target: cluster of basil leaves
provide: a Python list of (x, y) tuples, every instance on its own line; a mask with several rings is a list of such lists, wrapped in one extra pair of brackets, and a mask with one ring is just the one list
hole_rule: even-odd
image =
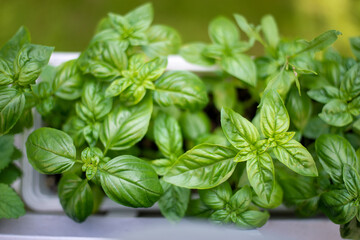
[[(209, 218), (218, 223), (233, 223), (243, 228), (259, 227), (265, 224), (270, 215), (261, 209), (275, 208), (282, 203), (293, 208), (300, 216), (311, 216), (323, 211), (333, 222), (341, 224), (342, 237), (354, 237), (359, 231), (359, 151), (354, 151), (360, 147), (359, 126), (359, 70), (357, 59), (345, 58), (328, 47), (337, 39), (339, 32), (332, 30), (324, 33), (310, 41), (300, 40), (290, 41), (281, 39), (274, 19), (268, 15), (262, 18), (259, 27), (249, 23), (239, 14), (234, 15), (237, 25), (225, 17), (217, 17), (209, 25), (210, 44), (198, 42), (181, 46), (181, 39), (174, 29), (161, 25), (151, 25), (153, 12), (151, 4), (145, 4), (125, 15), (110, 14), (101, 21), (87, 49), (76, 59), (65, 63), (56, 68), (46, 68), (38, 85), (32, 85), (42, 70), (32, 74), (22, 74), (18, 67), (4, 68), (5, 90), (11, 89), (11, 103), (18, 101), (14, 108), (3, 102), (1, 129), (4, 134), (28, 116), (33, 105), (51, 128), (40, 128), (31, 134), (26, 143), (28, 159), (35, 169), (46, 174), (63, 174), (58, 187), (60, 201), (67, 215), (79, 223), (99, 208), (104, 193), (111, 199), (125, 206), (138, 207), (150, 207), (157, 201), (162, 215), (176, 222), (186, 215)], [(184, 59), (198, 65), (219, 67), (213, 75), (200, 77), (190, 72), (165, 72), (168, 54), (176, 54), (179, 50)], [(20, 48), (27, 45), (22, 29), (3, 49)], [(254, 58), (245, 53), (258, 41), (265, 49), (264, 56)], [(356, 57), (360, 55), (360, 38), (351, 38), (351, 46)], [(42, 60), (30, 65), (40, 69), (47, 63), (51, 49), (49, 54), (42, 54)], [(9, 50), (5, 55), (7, 66), (15, 59)], [(200, 199), (191, 194), (191, 189), (197, 189)], [(240, 30), (248, 37), (240, 41)], [(11, 116), (8, 109), (16, 113)]]
[(54, 48), (30, 43), (30, 34), (26, 28), (21, 27), (11, 39), (1, 47), (0, 52), (0, 193), (0, 218), (17, 218), (25, 214), (25, 209), (22, 200), (10, 186), (17, 178), (21, 176), (21, 171), (13, 161), (21, 158), (22, 154), (14, 145), (14, 135), (23, 131), (23, 130), (32, 126), (32, 107), (36, 106), (40, 100), (40, 91), (35, 82), (48, 62)]

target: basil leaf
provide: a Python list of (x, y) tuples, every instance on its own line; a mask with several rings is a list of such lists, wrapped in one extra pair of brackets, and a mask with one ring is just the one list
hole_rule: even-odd
[(213, 90), (213, 100), (216, 108), (217, 108), (220, 112), (222, 107), (232, 108), (235, 106), (237, 98), (237, 93), (234, 84), (230, 83), (226, 81), (222, 81), (220, 82), (215, 84), (212, 90)]
[(56, 76), (55, 76), (53, 84), (53, 90), (55, 93), (55, 95), (63, 99), (70, 100), (74, 100), (80, 97), (82, 92), (82, 88), (83, 82), (82, 76), (77, 66), (77, 60), (71, 60), (64, 63), (57, 68)]
[(26, 142), (26, 150), (28, 159), (31, 165), (38, 171), (42, 173), (49, 174), (55, 174), (64, 172), (70, 169), (74, 165), (76, 158), (76, 150), (72, 140), (70, 136), (63, 132), (59, 130), (51, 128), (47, 128), (43, 127), (36, 130), (30, 134)]
[(225, 135), (228, 141), (236, 148), (240, 150), (255, 144), (260, 138), (260, 136), (255, 126), (249, 121), (231, 109), (227, 108), (223, 108), (221, 111), (221, 125)]
[(247, 209), (248, 209), (251, 203), (252, 197), (252, 193), (250, 187), (246, 185), (236, 192), (231, 198), (229, 203), (232, 209), (236, 210), (238, 212), (243, 212)]
[(159, 208), (163, 216), (165, 216), (168, 220), (173, 221), (177, 221), (181, 220), (184, 216), (188, 207), (191, 191), (190, 189), (180, 187), (167, 183), (163, 181), (160, 181), (161, 185), (164, 190), (164, 194), (161, 197), (158, 202)]
[(354, 98), (360, 94), (360, 75), (359, 77), (360, 71), (360, 64), (356, 64), (348, 70), (345, 74), (344, 78), (341, 82), (340, 85), (340, 89), (341, 95), (343, 100), (348, 100), (348, 101)]
[(222, 57), (220, 63), (222, 68), (231, 75), (239, 79), (243, 82), (249, 85), (254, 87), (257, 83), (256, 72), (256, 67), (254, 61), (248, 56), (244, 54), (238, 53), (232, 56), (228, 56), (226, 55)]
[(7, 85), (13, 82), (13, 74), (10, 65), (10, 63), (6, 61), (5, 60), (0, 58), (0, 86), (3, 85)]
[(354, 217), (351, 221), (345, 224), (340, 226), (340, 233), (342, 238), (347, 239), (357, 239), (360, 234), (360, 222), (355, 218)]
[(121, 150), (129, 148), (141, 140), (145, 135), (147, 131), (153, 107), (151, 97), (147, 96), (138, 104), (134, 106), (130, 107), (119, 106), (110, 113), (105, 119), (102, 125), (100, 135), (100, 139), (106, 149), (117, 150)]
[(273, 162), (270, 155), (265, 152), (259, 156), (258, 154), (255, 158), (247, 160), (247, 173), (249, 181), (254, 190), (259, 197), (268, 201), (269, 201), (274, 188), (275, 182), (275, 175)]
[(343, 169), (343, 179), (345, 186), (345, 187), (350, 194), (354, 197), (356, 198), (357, 197), (360, 195), (360, 178), (358, 172), (351, 166), (347, 164), (344, 164)]
[(326, 192), (321, 195), (320, 208), (326, 215), (332, 221), (337, 224), (344, 224), (350, 221), (354, 218), (357, 212), (357, 208), (355, 205), (353, 197), (348, 193), (346, 189), (341, 189), (339, 190), (333, 190)]
[(167, 56), (171, 54), (175, 54), (179, 51), (181, 44), (181, 38), (178, 32), (173, 28), (167, 26), (161, 25), (155, 25), (150, 27), (150, 28), (147, 32), (147, 36), (149, 43), (146, 45), (142, 46), (142, 48), (146, 54), (150, 57)]
[(283, 191), (280, 185), (280, 184), (275, 181), (275, 184), (273, 189), (269, 200), (262, 198), (255, 194), (256, 195), (253, 195), (252, 201), (257, 205), (262, 208), (275, 208), (281, 205), (283, 201)]
[(12, 160), (12, 156), (14, 152), (14, 147), (13, 145), (14, 141), (14, 137), (10, 135), (2, 135), (4, 136), (0, 136), (0, 150), (1, 154), (0, 167), (0, 172), (10, 164)]
[(125, 17), (128, 21), (131, 26), (138, 31), (143, 31), (149, 28), (153, 20), (153, 7), (151, 3), (146, 3), (136, 8), (130, 12), (125, 15)]
[(229, 211), (222, 209), (218, 210), (217, 210), (210, 215), (210, 220), (214, 221), (214, 222), (219, 224), (224, 223), (229, 223), (231, 220), (231, 216)]
[(359, 96), (355, 98), (348, 104), (348, 111), (354, 116), (358, 116), (360, 113), (360, 96)]
[(227, 18), (222, 16), (219, 16), (210, 22), (208, 32), (209, 30), (209, 35), (211, 40), (215, 43), (221, 45), (229, 47), (233, 46), (235, 43), (239, 41), (239, 33), (237, 28), (235, 24)]
[(167, 72), (160, 77), (155, 83), (155, 89), (153, 93), (154, 101), (158, 104), (163, 107), (174, 105), (185, 109), (194, 110), (203, 108), (207, 104), (208, 100), (205, 84), (194, 74), (189, 72), (183, 71), (179, 72)]
[(346, 102), (338, 99), (334, 99), (329, 102), (323, 107), (322, 111), (319, 115), (320, 118), (325, 122), (330, 125), (338, 127), (342, 127), (347, 125), (351, 123), (353, 120), (353, 118), (351, 114), (348, 109), (348, 106)]
[(265, 94), (268, 90), (276, 90), (280, 95), (281, 96), (285, 98), (296, 77), (294, 73), (290, 71), (282, 70), (281, 71), (277, 71), (275, 72), (267, 78), (266, 83), (267, 81), (267, 85), (264, 91)]
[(194, 64), (205, 66), (210, 66), (215, 64), (215, 60), (204, 55), (204, 51), (207, 46), (207, 44), (199, 42), (195, 42), (197, 43), (193, 43), (185, 45), (180, 49), (180, 55), (187, 61)]
[(270, 216), (268, 212), (262, 212), (253, 210), (249, 210), (240, 214), (237, 218), (235, 224), (240, 227), (245, 228), (257, 228), (261, 227), (266, 223)]
[(312, 110), (312, 103), (310, 99), (305, 95), (300, 96), (296, 88), (292, 88), (289, 93), (287, 98), (286, 107), (291, 121), (295, 127), (301, 131), (304, 129), (307, 124), (308, 121), (311, 116)]
[(226, 206), (230, 201), (232, 194), (232, 190), (230, 184), (227, 182), (225, 182), (220, 185), (214, 188), (201, 190), (197, 190), (200, 196), (201, 201), (207, 206), (212, 209), (217, 210), (225, 208)]
[(182, 148), (183, 142), (181, 131), (180, 127), (175, 118), (171, 117), (167, 114), (161, 113), (157, 117), (154, 123), (154, 132), (155, 142), (159, 149), (165, 157), (170, 158), (174, 157), (175, 158), (182, 154), (183, 150)]
[(166, 174), (166, 173), (171, 167), (173, 163), (173, 159), (168, 159), (162, 158), (164, 159), (157, 159), (153, 160), (150, 162), (152, 166), (158, 175), (162, 176)]
[(183, 113), (179, 120), (180, 126), (183, 134), (186, 139), (195, 140), (205, 136), (210, 133), (211, 127), (211, 122), (207, 115), (203, 112), (196, 112), (194, 113), (187, 111)]
[(332, 86), (325, 86), (319, 89), (313, 89), (308, 91), (307, 93), (309, 97), (318, 102), (326, 104), (332, 100), (340, 97), (340, 93), (339, 89)]
[(166, 68), (167, 64), (167, 58), (163, 57), (158, 57), (149, 61), (144, 64), (143, 65), (138, 73), (138, 78), (144, 81), (148, 80), (153, 81), (154, 81), (160, 77), (164, 72)]
[(334, 30), (330, 30), (328, 31), (323, 33), (312, 40), (305, 45), (307, 46), (295, 54), (299, 54), (307, 51), (311, 51), (316, 52), (321, 50), (329, 46), (335, 42), (340, 34), (341, 34), (341, 32)]
[(264, 34), (264, 37), (268, 45), (274, 49), (276, 49), (277, 46), (279, 42), (280, 41), (279, 36), (277, 25), (273, 16), (269, 15), (265, 15), (261, 20), (261, 24), (262, 30)]
[(163, 191), (156, 173), (148, 163), (138, 158), (128, 155), (125, 155), (114, 158), (99, 168), (101, 185), (108, 197), (114, 201), (120, 204), (131, 207), (151, 207), (160, 197), (163, 193)]
[(1, 183), (0, 184), (0, 193), (1, 191), (0, 198), (0, 219), (3, 218), (18, 218), (21, 216), (25, 215), (25, 211), (24, 204), (21, 199), (11, 187), (5, 184)]
[(234, 17), (236, 21), (238, 26), (239, 26), (241, 30), (245, 32), (250, 39), (253, 38), (257, 39), (258, 41), (260, 38), (260, 37), (257, 30), (252, 25), (248, 23), (245, 17), (239, 14), (234, 14)]
[(360, 164), (356, 156), (356, 154), (350, 143), (345, 139), (337, 135), (331, 134), (324, 134), (319, 137), (315, 142), (316, 152), (320, 162), (325, 171), (329, 174), (332, 180), (336, 183), (343, 183), (342, 169), (344, 164), (347, 164), (354, 167), (356, 169), (360, 169)]
[(42, 70), (48, 63), (51, 55), (54, 49), (53, 47), (50, 47), (32, 44), (26, 44), (19, 52), (15, 59), (14, 66), (14, 70), (16, 74), (15, 82), (22, 86), (26, 86), (35, 82), (35, 81), (40, 75)]
[(93, 44), (85, 51), (81, 54), (78, 60), (78, 65), (84, 74), (90, 74), (99, 79), (106, 81), (112, 80), (114, 78), (121, 75), (121, 71), (127, 67), (127, 57), (125, 51), (128, 47), (128, 43), (125, 41), (105, 41), (103, 42), (97, 42)]
[(0, 50), (0, 58), (6, 59), (10, 62), (14, 62), (16, 56), (22, 47), (26, 44), (30, 43), (30, 34), (27, 28), (23, 26), (21, 26), (15, 34), (8, 42), (4, 44)]
[(213, 210), (205, 205), (201, 200), (202, 199), (194, 199), (190, 200), (186, 214), (187, 215), (202, 218), (209, 218), (214, 211), (215, 210)]
[(274, 146), (273, 151), (277, 159), (289, 168), (295, 172), (301, 175), (306, 176), (318, 176), (318, 172), (314, 161), (311, 155), (306, 148), (301, 145), (300, 143), (295, 140), (291, 140), (285, 144)]
[(330, 132), (330, 127), (323, 121), (317, 116), (311, 118), (310, 119), (307, 124), (303, 131), (304, 136), (310, 139), (316, 139), (322, 135), (322, 134), (326, 134)]
[(15, 180), (21, 176), (22, 174), (21, 170), (14, 164), (10, 163), (7, 167), (1, 170), (0, 173), (0, 183), (8, 184), (8, 185), (12, 184)]
[(357, 59), (360, 59), (360, 38), (358, 37), (351, 37), (350, 39), (349, 37), (350, 45), (351, 49), (353, 53)]
[(235, 169), (236, 164), (233, 160), (236, 152), (230, 148), (211, 144), (201, 144), (188, 151), (178, 158), (178, 159), (164, 177), (165, 181), (181, 187), (201, 189), (212, 188), (226, 181), (231, 175)]
[(129, 87), (133, 84), (133, 81), (131, 79), (125, 78), (121, 78), (114, 80), (106, 90), (105, 92), (105, 96), (108, 97), (113, 97), (121, 94), (122, 93)]
[(277, 92), (273, 90), (269, 90), (268, 92), (264, 93), (260, 105), (260, 125), (262, 131), (266, 137), (273, 138), (277, 135), (287, 132), (289, 128), (290, 122), (287, 110), (280, 96)]
[(16, 124), (20, 118), (24, 110), (25, 104), (25, 98), (24, 94), (13, 88), (10, 88), (6, 86), (2, 86), (0, 89), (0, 135), (8, 133)]
[(61, 204), (67, 216), (68, 216), (72, 219), (77, 222), (81, 222), (85, 221), (88, 216), (92, 213), (94, 202), (92, 191), (86, 179), (84, 180), (74, 174), (65, 174), (61, 179), (58, 186), (58, 193)]

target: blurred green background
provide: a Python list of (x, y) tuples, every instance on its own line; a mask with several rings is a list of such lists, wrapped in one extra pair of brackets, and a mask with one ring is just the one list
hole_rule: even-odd
[[(360, 35), (360, 0), (354, 0), (177, 0), (153, 0), (155, 15), (154, 23), (162, 23), (176, 28), (182, 36), (184, 42), (203, 40), (208, 42), (207, 28), (209, 21), (217, 15), (224, 15), (232, 18), (232, 13), (239, 13), (247, 17), (248, 21), (258, 24), (262, 16), (269, 13), (276, 17), (282, 37), (290, 38), (300, 37), (309, 40), (324, 31), (335, 28), (344, 34), (336, 44), (336, 48), (344, 54), (349, 55), (350, 51), (347, 37)], [(85, 48), (93, 33), (98, 21), (109, 12), (113, 12), (122, 14), (147, 1), (133, 0), (0, 0), (0, 46), (22, 25), (27, 26), (32, 34), (32, 42), (56, 47), (56, 51), (80, 51)]]

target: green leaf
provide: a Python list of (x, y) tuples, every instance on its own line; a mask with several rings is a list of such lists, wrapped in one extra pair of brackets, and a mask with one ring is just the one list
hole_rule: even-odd
[(20, 118), (24, 110), (25, 104), (25, 95), (14, 88), (10, 88), (6, 86), (2, 86), (0, 89), (0, 135), (8, 133), (15, 125)]
[(30, 34), (27, 28), (23, 26), (21, 26), (17, 32), (15, 34), (8, 42), (4, 44), (0, 50), (0, 58), (6, 59), (10, 62), (14, 62), (16, 56), (20, 50), (25, 44), (30, 43)]
[(232, 108), (234, 107), (236, 103), (237, 97), (236, 87), (231, 83), (226, 81), (222, 81), (215, 84), (212, 90), (213, 92), (213, 99), (215, 106), (217, 110), (221, 111), (222, 107)]
[(342, 99), (348, 101), (354, 98), (360, 94), (360, 75), (359, 77), (360, 71), (360, 64), (356, 64), (350, 68), (345, 74), (344, 79), (341, 81), (340, 86), (340, 90)]
[(61, 179), (58, 186), (58, 193), (61, 204), (66, 214), (72, 219), (77, 222), (81, 222), (85, 221), (88, 216), (92, 213), (94, 202), (92, 191), (86, 179), (84, 180), (74, 174), (65, 174)]
[(125, 155), (114, 158), (100, 167), (100, 179), (102, 188), (108, 197), (114, 201), (120, 204), (131, 207), (151, 207), (160, 197), (163, 193), (157, 174), (149, 164), (143, 160), (129, 155)]
[(269, 201), (274, 188), (275, 182), (275, 175), (273, 162), (270, 155), (265, 152), (262, 155), (258, 155), (254, 158), (247, 161), (247, 173), (249, 181), (254, 190), (259, 197), (268, 201)]
[(324, 86), (324, 87), (317, 89), (312, 89), (307, 92), (308, 96), (314, 100), (318, 102), (326, 104), (332, 100), (340, 97), (340, 92), (338, 88), (331, 86)]
[(333, 190), (326, 192), (321, 195), (320, 208), (326, 215), (332, 221), (337, 224), (344, 224), (352, 220), (355, 216), (357, 212), (357, 208), (354, 201), (353, 197), (348, 193), (346, 189), (341, 189), (339, 190)]
[(191, 113), (193, 112), (185, 111), (187, 112), (183, 113), (179, 120), (180, 126), (183, 133), (185, 139), (194, 140), (196, 140), (210, 133), (211, 127), (211, 122), (208, 116), (203, 112), (197, 112)]
[(288, 113), (292, 123), (295, 127), (301, 131), (304, 129), (307, 124), (308, 121), (311, 116), (312, 110), (312, 103), (309, 97), (307, 97), (304, 93), (300, 96), (296, 88), (292, 88), (288, 95), (286, 106)]
[(165, 181), (181, 187), (201, 189), (212, 188), (226, 181), (231, 175), (235, 169), (236, 164), (233, 160), (236, 152), (230, 148), (211, 144), (201, 144), (188, 151), (178, 158), (178, 159), (164, 177)]
[(340, 226), (340, 233), (342, 238), (347, 239), (358, 239), (360, 235), (360, 222), (355, 218), (354, 217), (351, 221), (345, 224)]
[(22, 86), (26, 86), (35, 82), (35, 81), (40, 75), (42, 70), (48, 63), (51, 55), (54, 49), (53, 47), (49, 47), (40, 45), (30, 44), (26, 44), (19, 52), (15, 59), (14, 66), (14, 70), (16, 74), (15, 82)]
[(153, 160), (150, 162), (152, 166), (158, 175), (162, 176), (166, 174), (166, 172), (170, 169), (172, 165), (174, 160), (173, 159), (169, 159), (164, 158), (160, 159), (157, 159)]
[(192, 73), (184, 71), (179, 72), (167, 72), (160, 77), (155, 83), (155, 89), (153, 93), (154, 101), (162, 107), (166, 107), (174, 105), (184, 109), (194, 110), (203, 108), (207, 104), (208, 100), (206, 89), (204, 84), (199, 77)]
[(13, 145), (14, 141), (14, 137), (10, 135), (2, 135), (4, 136), (0, 136), (0, 151), (1, 155), (0, 162), (0, 172), (10, 164), (12, 160), (12, 156), (14, 152), (14, 147)]
[(255, 194), (253, 197), (252, 201), (257, 205), (262, 208), (275, 208), (281, 205), (283, 201), (283, 191), (279, 183), (275, 182), (274, 188), (273, 189), (269, 200), (262, 198)]
[(128, 47), (128, 42), (124, 41), (104, 41), (102, 42), (97, 42), (93, 44), (85, 51), (81, 54), (78, 60), (78, 67), (82, 70), (84, 74), (90, 74), (97, 78), (102, 80), (107, 81), (111, 80), (118, 76), (121, 76), (121, 71), (127, 68), (127, 57), (125, 51)]
[(264, 36), (265, 39), (268, 45), (274, 49), (276, 49), (278, 44), (280, 40), (278, 30), (277, 25), (273, 16), (269, 15), (265, 15), (261, 20), (261, 25)]
[(26, 142), (26, 150), (28, 159), (31, 165), (38, 171), (42, 173), (49, 174), (55, 174), (64, 172), (70, 169), (74, 165), (76, 158), (76, 149), (70, 136), (65, 133), (61, 131), (56, 129), (43, 127), (36, 130), (31, 133), (28, 138)]
[(180, 187), (167, 183), (163, 181), (160, 181), (162, 186), (164, 190), (164, 194), (161, 197), (158, 202), (159, 208), (162, 214), (166, 218), (171, 221), (177, 221), (181, 220), (184, 216), (188, 207), (191, 191), (190, 189)]
[(240, 227), (245, 228), (257, 228), (261, 227), (266, 223), (270, 216), (268, 212), (262, 212), (253, 210), (249, 210), (240, 214), (237, 218), (235, 224)]
[(119, 78), (115, 80), (114, 80), (106, 90), (105, 92), (105, 96), (108, 97), (112, 97), (120, 95), (122, 93), (129, 87), (133, 84), (133, 81), (131, 79), (125, 78)]
[(188, 44), (183, 46), (180, 50), (180, 55), (187, 61), (194, 64), (205, 66), (210, 66), (215, 64), (215, 60), (204, 55), (204, 50), (206, 49), (207, 45), (207, 44), (199, 42), (195, 42), (195, 43)]
[(173, 28), (167, 26), (161, 25), (155, 25), (150, 27), (150, 28), (147, 32), (147, 36), (149, 43), (146, 45), (142, 46), (142, 48), (146, 54), (150, 57), (167, 56), (171, 54), (175, 54), (179, 51), (181, 44), (181, 38), (178, 32)]
[(212, 209), (217, 210), (225, 208), (226, 206), (230, 201), (232, 194), (232, 190), (230, 184), (227, 182), (225, 182), (220, 185), (214, 188), (201, 190), (198, 190), (199, 195), (201, 200), (204, 204)]
[(239, 14), (234, 14), (234, 17), (237, 23), (241, 30), (245, 32), (250, 39), (253, 38), (257, 39), (257, 40), (261, 39), (261, 38), (258, 33), (258, 32), (255, 28), (255, 27), (248, 23), (245, 17)]
[(338, 127), (342, 127), (347, 125), (351, 123), (353, 120), (353, 118), (351, 114), (348, 109), (348, 106), (346, 102), (338, 99), (334, 99), (329, 102), (323, 107), (322, 111), (319, 115), (320, 118), (325, 122), (330, 125)]
[(252, 198), (252, 194), (251, 190), (249, 186), (246, 185), (243, 187), (234, 194), (231, 198), (229, 203), (232, 209), (239, 213), (242, 212), (243, 212), (248, 209), (251, 203)]
[(281, 71), (277, 71), (275, 72), (267, 78), (267, 84), (265, 89), (264, 92), (265, 93), (269, 90), (276, 90), (284, 99), (292, 85), (296, 78), (295, 74), (293, 72), (284, 70), (282, 69)]
[(349, 37), (350, 45), (351, 49), (353, 53), (357, 59), (360, 59), (360, 37), (351, 37), (350, 39)]
[(209, 218), (210, 216), (210, 215), (215, 211), (205, 205), (201, 200), (202, 199), (191, 199), (189, 203), (186, 215), (202, 218)]
[(160, 113), (156, 118), (154, 124), (154, 132), (155, 142), (159, 149), (165, 157), (170, 158), (176, 158), (183, 153), (183, 148), (182, 150), (183, 141), (180, 127), (175, 118), (172, 117), (164, 113)]
[(318, 172), (314, 161), (311, 154), (310, 154), (305, 147), (295, 140), (291, 140), (285, 144), (274, 146), (273, 151), (277, 159), (289, 168), (295, 172), (301, 175), (306, 176), (318, 176)]
[(154, 81), (160, 77), (164, 72), (166, 68), (167, 64), (167, 58), (163, 57), (158, 57), (149, 61), (144, 64), (143, 65), (138, 73), (138, 78), (142, 80), (143, 81), (147, 80)]
[(359, 195), (360, 197), (360, 178), (358, 173), (356, 169), (355, 169), (351, 166), (347, 164), (344, 164), (343, 169), (343, 179), (345, 186), (345, 187), (350, 194), (355, 198), (357, 198)]
[(307, 124), (303, 131), (304, 136), (310, 139), (316, 139), (322, 135), (322, 134), (326, 134), (330, 132), (330, 127), (323, 121), (317, 116), (311, 118), (310, 119)]
[(238, 53), (232, 56), (228, 56), (226, 55), (222, 57), (220, 63), (222, 68), (231, 75), (241, 80), (245, 83), (249, 85), (254, 87), (257, 83), (256, 72), (256, 67), (254, 61), (248, 56), (244, 54)]
[(225, 135), (228, 141), (236, 148), (240, 150), (251, 146), (255, 144), (260, 138), (260, 136), (255, 126), (249, 121), (236, 112), (229, 108), (223, 108), (221, 111), (221, 125)]
[(0, 86), (3, 85), (7, 85), (13, 82), (13, 74), (11, 68), (11, 63), (6, 61), (5, 60), (0, 58)]
[(153, 7), (151, 3), (146, 3), (142, 5), (141, 5), (125, 15), (125, 17), (133, 28), (139, 31), (143, 31), (149, 28), (153, 20)]
[(342, 169), (345, 163), (352, 166), (356, 169), (360, 169), (360, 164), (356, 156), (355, 151), (347, 140), (340, 136), (332, 134), (324, 134), (319, 137), (315, 142), (316, 152), (320, 162), (325, 171), (329, 174), (334, 183), (343, 183)]
[(280, 96), (275, 90), (270, 90), (264, 94), (261, 100), (260, 107), (260, 123), (261, 129), (265, 136), (269, 138), (273, 138), (277, 135), (287, 132), (289, 128), (290, 122), (287, 110)]
[(64, 63), (58, 67), (54, 80), (53, 85), (53, 90), (55, 93), (55, 95), (63, 99), (70, 100), (74, 100), (80, 97), (82, 92), (82, 88), (83, 82), (82, 75), (77, 66), (77, 60), (71, 60)]
[(231, 216), (229, 211), (222, 209), (218, 210), (214, 211), (209, 218), (216, 223), (220, 224), (223, 223), (229, 223), (231, 220)]
[(323, 33), (315, 38), (309, 42), (307, 42), (306, 47), (296, 53), (297, 54), (298, 54), (309, 51), (316, 52), (324, 49), (332, 44), (337, 40), (339, 34), (340, 36), (341, 34), (341, 32), (334, 30), (330, 30), (328, 31)]
[(112, 108), (112, 99), (104, 96), (102, 83), (99, 81), (88, 81), (84, 84), (83, 91), (81, 102), (76, 103), (76, 112), (79, 117), (86, 122), (91, 122), (91, 123), (102, 120), (108, 115)]
[(20, 169), (14, 164), (10, 163), (7, 167), (1, 170), (0, 171), (0, 183), (8, 184), (9, 185), (13, 183), (16, 179), (22, 175), (22, 173)]
[(117, 150), (121, 150), (129, 148), (141, 140), (145, 135), (147, 131), (153, 107), (152, 100), (150, 96), (146, 96), (140, 103), (134, 106), (128, 107), (120, 106), (112, 111), (105, 119), (102, 126), (100, 134), (100, 139), (106, 149)]
[(357, 116), (360, 115), (360, 96), (359, 96), (355, 98), (348, 104), (348, 110), (353, 116)]
[(238, 30), (236, 26), (232, 21), (225, 17), (221, 16), (219, 16), (210, 22), (208, 32), (209, 30), (209, 35), (212, 41), (213, 42), (217, 44), (229, 47), (233, 46), (233, 45), (239, 41), (239, 34)]
[(0, 219), (3, 218), (17, 218), (24, 215), (25, 213), (24, 203), (22, 202), (20, 198), (12, 188), (6, 184), (0, 183), (0, 193), (1, 191), (0, 198)]

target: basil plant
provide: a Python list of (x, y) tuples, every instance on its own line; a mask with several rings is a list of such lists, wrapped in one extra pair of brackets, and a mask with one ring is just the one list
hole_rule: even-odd
[[(308, 217), (323, 213), (340, 226), (340, 232), (343, 238), (356, 238), (360, 231), (359, 185), (360, 111), (359, 65), (360, 53), (360, 38), (351, 38), (350, 42), (355, 58), (344, 57), (330, 47), (342, 33), (332, 29), (308, 41), (302, 39), (290, 40), (282, 39), (273, 16), (267, 15), (262, 18), (259, 25), (249, 23), (244, 16), (235, 13), (234, 21), (222, 15), (211, 21), (208, 28), (210, 43), (195, 42), (182, 45), (178, 31), (163, 25), (152, 25), (153, 11), (151, 4), (145, 4), (124, 15), (111, 13), (100, 21), (89, 44), (79, 57), (56, 67), (45, 67), (53, 49), (29, 44), (26, 31), (22, 29), (0, 50), (2, 98), (0, 128), (2, 134), (20, 132), (31, 120), (31, 107), (36, 107), (46, 126), (31, 132), (26, 143), (27, 158), (34, 168), (43, 174), (62, 174), (58, 187), (60, 202), (66, 214), (77, 222), (81, 222), (98, 210), (104, 195), (121, 205), (137, 208), (147, 208), (157, 203), (162, 214), (171, 221), (178, 221), (185, 216), (205, 218), (220, 224), (232, 224), (244, 229), (262, 227), (270, 217), (269, 209), (276, 208), (282, 204), (292, 209), (297, 216)], [(215, 71), (199, 75), (185, 71), (167, 71), (167, 56), (171, 54), (179, 54), (190, 63), (205, 66), (217, 66)], [(251, 56), (247, 53), (257, 43), (265, 50), (261, 56)], [(39, 75), (41, 82), (34, 84)], [(240, 32), (247, 37), (240, 39)]]

